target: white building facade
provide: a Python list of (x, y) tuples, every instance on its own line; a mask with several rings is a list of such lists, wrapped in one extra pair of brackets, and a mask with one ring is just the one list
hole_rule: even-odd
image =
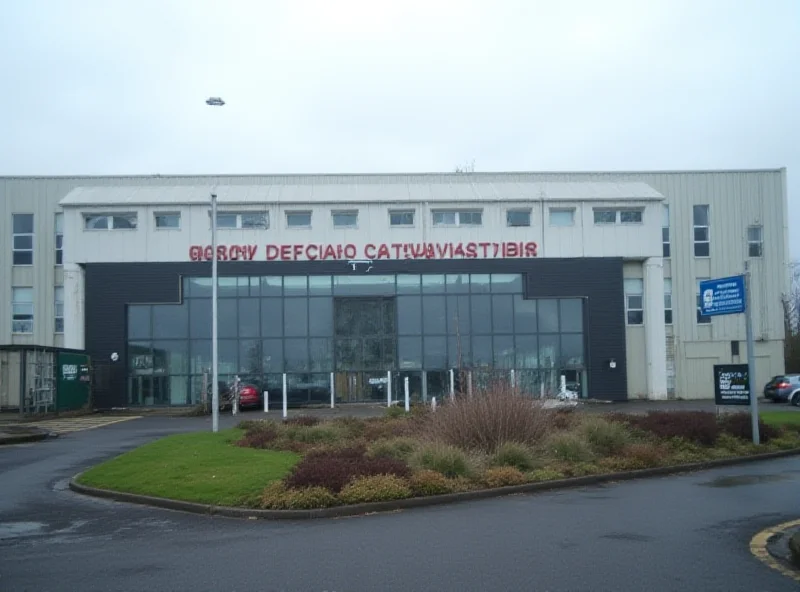
[(744, 321), (741, 315), (711, 318), (698, 315), (698, 285), (701, 280), (740, 274), (746, 261), (751, 262), (757, 384), (783, 371), (783, 324), (781, 300), (788, 281), (786, 170), (640, 173), (502, 173), (308, 176), (0, 178), (0, 239), (12, 248), (0, 252), (0, 344), (67, 347), (87, 351), (106, 376), (97, 406), (180, 405), (198, 402), (209, 370), (210, 194), (218, 195), (221, 375), (246, 375), (269, 391), (287, 373), (294, 403), (325, 401), (332, 387), (341, 402), (384, 398), (379, 376), (409, 377), (416, 397), (427, 398), (449, 390), (449, 377), (457, 372), (463, 390), (501, 374), (535, 395), (553, 391), (562, 375), (586, 398), (617, 399), (713, 398), (713, 364), (746, 362)]

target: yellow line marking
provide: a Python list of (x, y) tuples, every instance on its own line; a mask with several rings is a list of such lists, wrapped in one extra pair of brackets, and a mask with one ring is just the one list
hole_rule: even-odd
[(142, 416), (131, 416), (127, 417), (107, 418), (80, 418), (82, 417), (57, 420), (47, 420), (28, 424), (59, 433), (68, 433), (98, 428), (121, 422), (140, 418)]
[(778, 571), (783, 575), (800, 582), (800, 571), (787, 567), (772, 556), (767, 549), (767, 545), (768, 541), (772, 536), (790, 528), (800, 525), (800, 519), (773, 526), (758, 533), (751, 539), (750, 546), (750, 550), (753, 555), (769, 567)]

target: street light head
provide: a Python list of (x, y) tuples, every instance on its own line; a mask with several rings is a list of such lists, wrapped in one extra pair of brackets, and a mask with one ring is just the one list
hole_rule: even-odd
[(225, 105), (225, 102), (219, 97), (211, 97), (206, 100), (206, 104), (212, 106), (221, 106)]

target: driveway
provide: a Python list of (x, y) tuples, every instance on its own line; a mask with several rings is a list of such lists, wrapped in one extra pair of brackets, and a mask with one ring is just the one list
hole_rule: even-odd
[(208, 418), (141, 418), (67, 435), (51, 441), (0, 448), (0, 591), (249, 591), (410, 591), (642, 591), (797, 591), (797, 583), (766, 567), (750, 555), (748, 543), (756, 531), (797, 517), (800, 460), (793, 458), (677, 476), (533, 495), (526, 495), (355, 518), (301, 522), (261, 522), (192, 515), (82, 497), (66, 489), (67, 479), (84, 467), (169, 433), (209, 428)]

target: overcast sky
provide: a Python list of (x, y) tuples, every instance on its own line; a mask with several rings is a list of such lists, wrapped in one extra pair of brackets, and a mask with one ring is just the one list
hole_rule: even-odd
[[(446, 171), (474, 159), (476, 170), (617, 170), (788, 167), (790, 216), (800, 226), (800, 0), (459, 1), (431, 0), (226, 0), (4, 0), (0, 24), (0, 174), (288, 173)], [(208, 95), (221, 95), (229, 104), (218, 110), (202, 103)], [(792, 253), (800, 258), (800, 232), (793, 232)]]

